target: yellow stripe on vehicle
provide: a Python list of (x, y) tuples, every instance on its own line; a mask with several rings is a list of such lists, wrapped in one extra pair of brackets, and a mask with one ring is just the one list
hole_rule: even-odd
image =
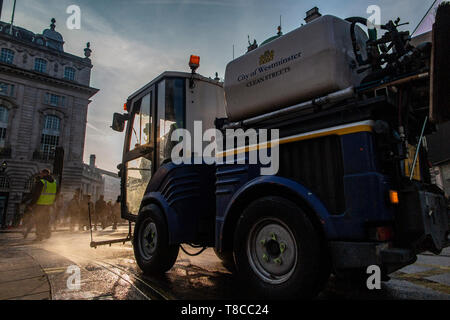
[(243, 153), (265, 149), (280, 145), (302, 141), (310, 140), (327, 136), (335, 135), (342, 136), (356, 133), (365, 132), (373, 132), (373, 121), (365, 121), (342, 126), (335, 127), (314, 131), (293, 136), (271, 141), (266, 143), (261, 143), (257, 145), (242, 147), (233, 150), (229, 150), (222, 152), (218, 153), (216, 157), (226, 157)]

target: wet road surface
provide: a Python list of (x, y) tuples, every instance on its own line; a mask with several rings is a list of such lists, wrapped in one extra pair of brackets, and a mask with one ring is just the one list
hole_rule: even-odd
[[(147, 300), (163, 300), (167, 299), (190, 300), (236, 300), (253, 298), (236, 276), (229, 272), (215, 255), (213, 250), (209, 249), (197, 257), (190, 257), (181, 252), (173, 269), (163, 276), (157, 277), (144, 276), (135, 263), (131, 244), (115, 244), (110, 247), (89, 248), (90, 236), (88, 232), (58, 232), (53, 234), (52, 239), (41, 242), (33, 242), (33, 234), (26, 240), (18, 233), (0, 233), (0, 258), (24, 255), (32, 259), (43, 271), (48, 278), (51, 299), (58, 300), (76, 299)], [(403, 269), (392, 275), (392, 281), (383, 283), (381, 290), (370, 291), (358, 285), (332, 277), (326, 289), (319, 295), (318, 299), (431, 299), (450, 300), (450, 250), (447, 249), (441, 256), (421, 255), (416, 264)], [(125, 237), (128, 229), (122, 226), (117, 233), (109, 229), (93, 233), (96, 241), (100, 241)], [(69, 289), (67, 283), (72, 274), (67, 272), (72, 265), (79, 268), (81, 281), (80, 290)], [(0, 268), (0, 293), (4, 285), (1, 281), (2, 270)], [(187, 250), (194, 253), (199, 249), (187, 248)]]

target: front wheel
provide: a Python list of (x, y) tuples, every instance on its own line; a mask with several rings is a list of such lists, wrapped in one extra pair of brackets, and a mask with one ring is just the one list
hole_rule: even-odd
[(133, 244), (136, 261), (141, 270), (146, 274), (159, 274), (164, 273), (172, 268), (176, 261), (179, 251), (179, 245), (169, 245), (169, 239), (168, 228), (164, 217), (158, 206), (152, 204), (139, 214), (136, 224), (134, 233)]
[(267, 197), (255, 201), (249, 205), (240, 218), (235, 235), (234, 247), (236, 264), (241, 277), (246, 280), (256, 293), (262, 297), (278, 299), (283, 298), (311, 298), (317, 293), (317, 289), (320, 284), (320, 267), (322, 254), (319, 237), (312, 224), (304, 212), (294, 203), (286, 199), (278, 197)]

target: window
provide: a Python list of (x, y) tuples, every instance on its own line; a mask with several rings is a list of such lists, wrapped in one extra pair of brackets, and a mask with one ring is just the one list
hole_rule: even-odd
[(127, 206), (128, 210), (131, 214), (136, 215), (139, 213), (140, 205), (145, 194), (148, 185), (151, 179), (152, 173), (152, 161), (144, 157), (133, 160), (127, 163), (127, 175), (126, 190)]
[(9, 116), (9, 111), (6, 107), (2, 106), (0, 106), (0, 126), (3, 122), (4, 123), (8, 124)]
[(135, 148), (151, 144), (152, 139), (151, 138), (152, 119), (151, 110), (151, 94), (148, 94), (140, 100), (136, 102), (132, 112), (135, 114), (134, 119), (130, 147), (131, 150), (135, 149)]
[(34, 176), (32, 176), (25, 182), (24, 189), (27, 192), (31, 192), (34, 185), (36, 181), (36, 177)]
[(68, 80), (73, 81), (75, 80), (75, 69), (71, 67), (66, 67), (65, 69), (64, 78)]
[(50, 104), (53, 106), (58, 106), (59, 104), (59, 99), (60, 97), (56, 95), (51, 94), (50, 97)]
[(4, 83), (0, 83), (0, 95), (13, 97), (14, 95), (15, 86), (10, 84)]
[(152, 163), (151, 159), (153, 155), (152, 149), (148, 148), (154, 146), (153, 127), (153, 118), (152, 91), (150, 93), (133, 103), (132, 115), (133, 117), (131, 130), (130, 151), (138, 150), (138, 152), (134, 153), (135, 157), (141, 157), (127, 163), (127, 175), (126, 192), (127, 204), (129, 212), (133, 214), (137, 214), (139, 210), (139, 205), (141, 202), (151, 177), (152, 171)]
[(65, 97), (49, 93), (46, 93), (44, 102), (49, 105), (57, 107), (60, 106), (64, 107), (65, 105)]
[(60, 128), (60, 120), (58, 117), (54, 116), (47, 116), (45, 119), (44, 131), (55, 131), (59, 132)]
[(40, 149), (41, 155), (41, 159), (46, 160), (53, 159), (54, 157), (55, 151), (59, 144), (60, 126), (60, 120), (58, 117), (51, 115), (45, 117), (44, 127), (41, 138), (41, 145)]
[(14, 51), (13, 51), (9, 49), (4, 48), (1, 50), (0, 61), (5, 63), (12, 64), (14, 60)]
[(55, 136), (44, 134), (43, 134), (41, 138), (41, 152), (44, 158), (44, 159), (48, 159), (53, 158), (57, 145), (58, 147), (59, 141), (59, 136)]
[(185, 110), (185, 79), (167, 79), (158, 84), (157, 112), (158, 116), (157, 128), (158, 144), (159, 164), (171, 157), (172, 150), (176, 143), (172, 142), (170, 138), (174, 130), (184, 128)]
[(9, 111), (6, 107), (2, 106), (0, 106), (0, 148), (4, 148), (5, 147), (6, 139), (6, 135), (8, 126), (9, 116)]
[(1, 128), (0, 126), (0, 148), (3, 148), (5, 146), (6, 134), (6, 130), (8, 129), (4, 128)]
[(47, 67), (47, 61), (43, 59), (39, 58), (38, 57), (35, 61), (35, 71), (41, 72), (42, 73), (46, 73)]
[(0, 178), (0, 189), (5, 190), (5, 189), (9, 189), (10, 187), (10, 185), (8, 177), (4, 175), (1, 175)]

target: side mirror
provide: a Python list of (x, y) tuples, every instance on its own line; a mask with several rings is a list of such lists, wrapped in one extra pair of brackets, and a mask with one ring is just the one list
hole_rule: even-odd
[(128, 115), (118, 114), (120, 113), (114, 113), (113, 118), (113, 122), (111, 127), (114, 131), (119, 132), (123, 132), (125, 129), (125, 123), (128, 119)]

